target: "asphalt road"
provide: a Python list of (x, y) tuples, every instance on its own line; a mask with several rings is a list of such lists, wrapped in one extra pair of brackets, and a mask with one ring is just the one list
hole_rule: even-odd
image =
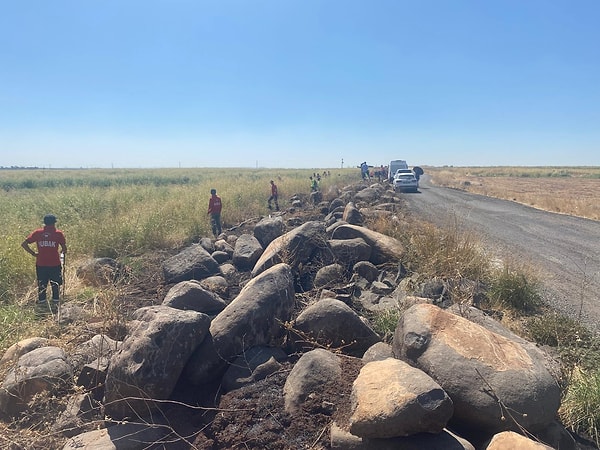
[(407, 200), (409, 210), (423, 219), (440, 227), (456, 226), (474, 233), (493, 255), (503, 260), (530, 264), (542, 281), (544, 301), (554, 309), (585, 324), (591, 331), (600, 332), (600, 222), (576, 217), (546, 212), (513, 202), (464, 192), (458, 190), (433, 186), (429, 183), (428, 176), (423, 176), (420, 182), (419, 193), (402, 195)]

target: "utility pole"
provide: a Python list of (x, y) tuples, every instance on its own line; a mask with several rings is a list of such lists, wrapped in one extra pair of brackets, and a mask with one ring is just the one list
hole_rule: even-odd
[(341, 167), (343, 170), (344, 162), (343, 157), (341, 160)]

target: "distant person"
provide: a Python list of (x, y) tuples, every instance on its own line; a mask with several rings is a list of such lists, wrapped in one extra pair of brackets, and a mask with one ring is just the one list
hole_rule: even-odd
[[(46, 214), (43, 219), (44, 227), (37, 229), (30, 233), (21, 245), (27, 252), (36, 257), (36, 272), (38, 291), (38, 301), (37, 306), (43, 309), (47, 309), (47, 289), (48, 283), (50, 283), (52, 294), (52, 308), (57, 308), (59, 303), (59, 288), (63, 283), (61, 257), (59, 251), (65, 256), (67, 252), (67, 247), (64, 233), (55, 226), (57, 220), (55, 216), (51, 214)], [(37, 251), (33, 250), (29, 245), (36, 243)]]
[(275, 207), (276, 211), (279, 211), (278, 198), (278, 190), (277, 186), (274, 182), (273, 180), (270, 181), (271, 189), (271, 194), (268, 200), (268, 207), (271, 211), (272, 207), (272, 202), (274, 202)]
[(209, 200), (208, 209), (208, 213), (206, 213), (210, 215), (210, 221), (213, 234), (215, 238), (219, 236), (222, 232), (221, 223), (221, 219), (222, 203), (221, 199), (217, 194), (215, 189), (210, 189), (211, 196)]
[(310, 181), (310, 185), (311, 189), (312, 192), (316, 192), (318, 189), (318, 183), (316, 179), (311, 176), (310, 178), (309, 176)]
[(362, 162), (360, 166), (361, 172), (361, 177), (363, 180), (367, 180), (369, 177), (369, 168), (366, 162)]

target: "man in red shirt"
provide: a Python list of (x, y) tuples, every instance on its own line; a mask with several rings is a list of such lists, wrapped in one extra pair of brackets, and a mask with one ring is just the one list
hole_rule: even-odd
[(274, 182), (273, 180), (270, 181), (271, 189), (271, 195), (268, 200), (268, 208), (272, 210), (272, 207), (271, 202), (274, 201), (276, 211), (279, 211), (278, 198), (278, 190), (277, 186)]
[[(27, 252), (36, 257), (36, 274), (38, 285), (38, 305), (46, 305), (46, 300), (48, 283), (50, 283), (52, 294), (53, 306), (56, 307), (59, 301), (59, 287), (63, 282), (61, 261), (59, 251), (66, 255), (67, 249), (65, 237), (62, 231), (57, 229), (55, 225), (57, 221), (55, 215), (49, 214), (43, 217), (44, 227), (35, 230), (23, 241), (22, 246)], [(37, 247), (37, 253), (29, 246), (35, 242)]]
[(215, 238), (219, 236), (222, 232), (221, 225), (221, 216), (222, 204), (221, 199), (216, 193), (216, 189), (211, 189), (211, 196), (209, 200), (208, 209), (208, 214), (210, 215), (210, 219), (212, 231)]

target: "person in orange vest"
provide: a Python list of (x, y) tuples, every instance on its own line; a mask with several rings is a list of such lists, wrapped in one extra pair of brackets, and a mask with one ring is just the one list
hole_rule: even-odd
[(277, 186), (274, 182), (273, 180), (270, 181), (271, 189), (271, 195), (268, 200), (268, 207), (271, 211), (272, 207), (272, 204), (270, 203), (274, 202), (276, 211), (279, 211), (278, 198), (278, 190)]
[(207, 215), (210, 215), (210, 221), (213, 234), (215, 238), (219, 236), (222, 232), (221, 223), (221, 219), (222, 203), (221, 199), (217, 194), (215, 189), (210, 189), (211, 196), (209, 200), (208, 209)]
[[(52, 294), (52, 308), (56, 308), (59, 303), (60, 297), (59, 286), (63, 284), (61, 254), (66, 255), (67, 249), (66, 240), (63, 232), (55, 227), (57, 220), (55, 216), (51, 214), (46, 214), (43, 219), (44, 227), (36, 229), (28, 235), (21, 245), (26, 251), (36, 258), (36, 273), (38, 288), (38, 307), (46, 308), (47, 290), (48, 283), (50, 283)], [(29, 245), (36, 243), (37, 251), (33, 250)]]

